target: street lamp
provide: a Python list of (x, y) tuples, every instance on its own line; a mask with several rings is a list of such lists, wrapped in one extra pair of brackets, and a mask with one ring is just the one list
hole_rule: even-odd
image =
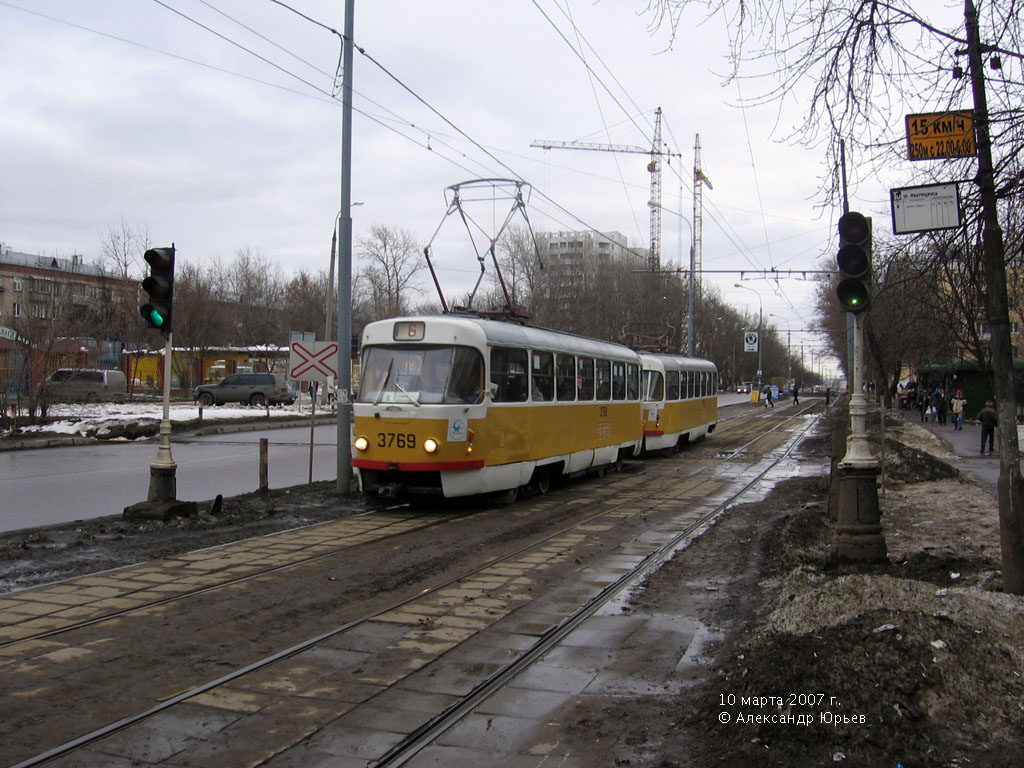
[(759, 302), (758, 339), (758, 360), (757, 383), (759, 394), (762, 386), (763, 366), (763, 305), (760, 293), (753, 288), (738, 283), (734, 283), (734, 287), (749, 290), (753, 292), (757, 295)]

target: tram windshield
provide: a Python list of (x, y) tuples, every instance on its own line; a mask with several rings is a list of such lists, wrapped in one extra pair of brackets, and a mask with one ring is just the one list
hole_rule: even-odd
[(478, 350), (466, 347), (416, 345), (412, 346), (370, 346), (363, 351), (360, 391), (357, 402), (364, 403), (463, 404), (479, 402), (482, 398), (483, 360)]

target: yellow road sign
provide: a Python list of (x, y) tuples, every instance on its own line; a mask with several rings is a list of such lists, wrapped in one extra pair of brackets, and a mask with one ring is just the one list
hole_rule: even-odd
[(911, 161), (975, 156), (977, 152), (975, 142), (973, 112), (969, 110), (933, 113), (913, 114), (905, 116), (908, 148), (908, 157)]

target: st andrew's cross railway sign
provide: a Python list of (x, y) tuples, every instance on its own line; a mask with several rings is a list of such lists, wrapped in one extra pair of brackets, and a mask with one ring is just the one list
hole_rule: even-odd
[(291, 344), (289, 357), (288, 378), (292, 380), (326, 382), (330, 379), (337, 379), (338, 363), (338, 344), (334, 342), (304, 342), (296, 341)]

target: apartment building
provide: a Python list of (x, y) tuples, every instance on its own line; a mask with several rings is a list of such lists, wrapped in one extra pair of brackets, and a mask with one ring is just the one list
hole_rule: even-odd
[(126, 302), (135, 303), (138, 285), (98, 266), (85, 264), (82, 255), (73, 255), (69, 258), (36, 255), (18, 252), (0, 242), (0, 325), (16, 328), (25, 325), (24, 319), (50, 320), (64, 318), (71, 322), (86, 309), (93, 309)]
[(123, 319), (129, 311), (136, 313), (138, 283), (97, 266), (86, 264), (80, 255), (63, 258), (18, 252), (0, 242), (0, 395), (25, 394), (55, 367), (118, 367), (121, 343), (106, 340), (119, 338), (118, 327), (124, 327)]

